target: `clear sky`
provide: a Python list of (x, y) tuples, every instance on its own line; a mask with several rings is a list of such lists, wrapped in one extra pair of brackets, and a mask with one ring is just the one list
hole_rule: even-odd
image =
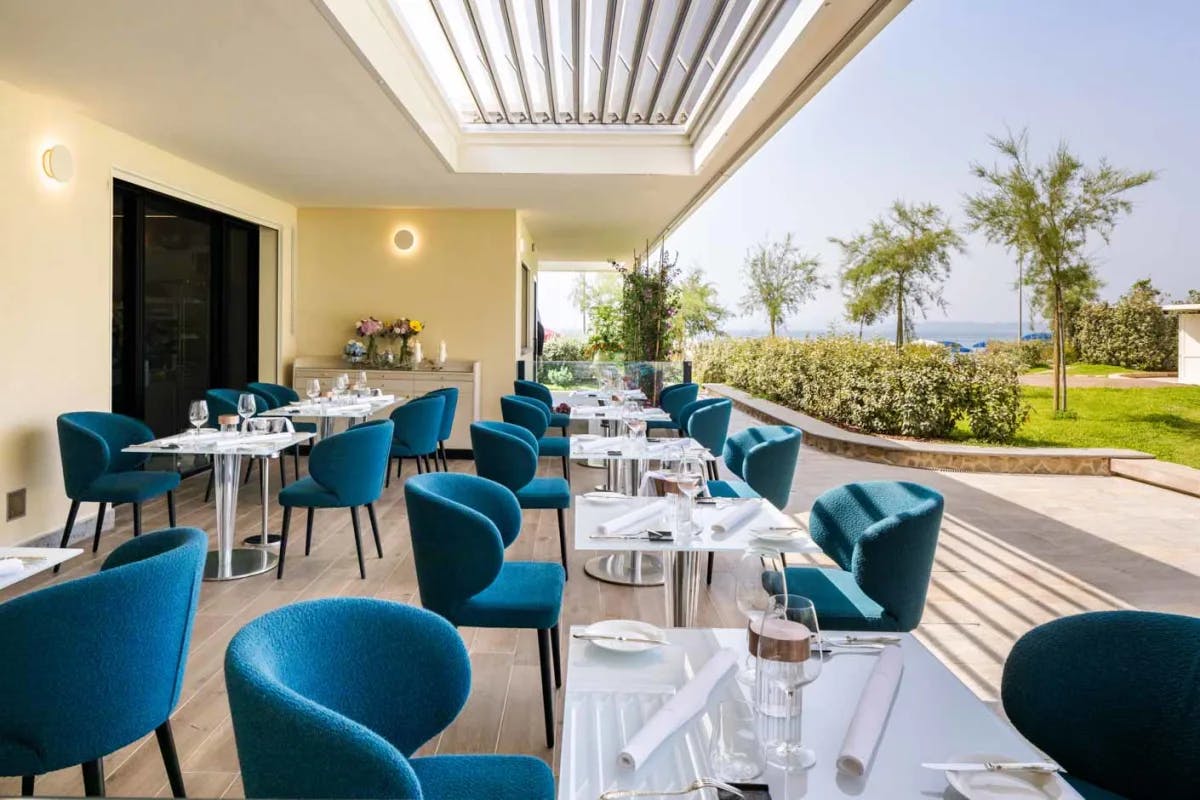
[[(994, 162), (987, 134), (1028, 128), (1033, 156), (1040, 161), (1061, 139), (1090, 164), (1103, 155), (1119, 168), (1160, 170), (1159, 180), (1130, 194), (1135, 210), (1119, 224), (1110, 246), (1095, 249), (1107, 299), (1117, 297), (1135, 280), (1146, 276), (1174, 297), (1200, 285), (1197, 231), (1200, 227), (1200, 3), (1177, 0), (915, 0), (667, 240), (669, 249), (678, 250), (682, 267), (699, 266), (718, 287), (723, 304), (733, 309), (742, 295), (741, 262), (753, 242), (793, 232), (803, 249), (819, 257), (833, 287), (787, 322), (791, 330), (819, 330), (842, 318), (843, 304), (835, 285), (839, 253), (826, 237), (853, 235), (897, 198), (938, 203), (957, 224), (963, 224), (962, 195), (979, 187), (968, 168), (971, 161)], [(955, 260), (945, 294), (949, 313), (932, 312), (929, 319), (963, 322), (1016, 322), (1015, 267), (1011, 255), (968, 235), (968, 252)], [(543, 275), (540, 289), (543, 318), (551, 329), (578, 328), (580, 323), (565, 301), (566, 277)], [(736, 318), (729, 327), (763, 327), (762, 319)]]

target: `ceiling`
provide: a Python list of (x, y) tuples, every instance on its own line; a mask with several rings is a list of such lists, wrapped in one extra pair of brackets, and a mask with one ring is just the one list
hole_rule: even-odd
[[(423, 122), (417, 89), (400, 85), (401, 61), (390, 66), (365, 55), (368, 49), (347, 32), (346, 17), (385, 0), (103, 0), (0, 0), (0, 80), (69, 101), (86, 115), (299, 206), (516, 208), (522, 211), (541, 258), (560, 261), (621, 259), (683, 218), (751, 154), (906, 4), (907, 0), (817, 0), (803, 29), (778, 57), (778, 65), (726, 120), (703, 157), (683, 166), (664, 151), (665, 170), (646, 168), (655, 150), (638, 144), (637, 161), (619, 162), (629, 143), (623, 138), (589, 140), (604, 148), (556, 150), (533, 139), (503, 141), (503, 152), (485, 135), (475, 142), (454, 141)], [(545, 168), (547, 155), (565, 166), (560, 172)], [(525, 167), (525, 157), (543, 159), (535, 169)], [(406, 78), (434, 85), (427, 73)]]

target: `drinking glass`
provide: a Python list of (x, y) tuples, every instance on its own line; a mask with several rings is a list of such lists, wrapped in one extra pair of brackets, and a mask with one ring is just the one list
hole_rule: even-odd
[(205, 400), (193, 400), (189, 406), (189, 420), (193, 427), (192, 431), (193, 435), (199, 435), (199, 429), (208, 421), (209, 412), (207, 404)]
[(368, 378), (365, 370), (360, 370), (357, 374), (354, 388), (361, 391), (367, 389)]
[(760, 775), (765, 768), (763, 748), (756, 731), (756, 721), (753, 705), (743, 700), (728, 700), (720, 703), (715, 713), (712, 739), (710, 745), (710, 765), (717, 779), (729, 782), (748, 781)]
[(247, 392), (240, 394), (238, 402), (238, 415), (242, 418), (243, 422), (253, 416), (257, 412), (257, 407), (255, 397), (252, 393)]
[(756, 640), (753, 631), (754, 624), (761, 619), (773, 596), (785, 591), (786, 581), (783, 557), (778, 549), (762, 544), (753, 544), (746, 549), (734, 571), (735, 587), (735, 600), (738, 611), (746, 617), (749, 647), (745, 665), (737, 676), (738, 681), (748, 686), (753, 686), (755, 681), (757, 653), (755, 649)]
[(306, 394), (311, 401), (315, 401), (320, 395), (320, 381), (314, 377), (308, 382)]
[(693, 517), (694, 501), (704, 485), (703, 477), (704, 467), (699, 459), (687, 456), (680, 458), (675, 476), (675, 482), (681, 496), (678, 501), (677, 510), (677, 531), (682, 535), (690, 535), (696, 532), (696, 527)]
[(816, 680), (821, 671), (821, 657), (818, 651), (821, 641), (815, 607), (810, 599), (796, 595), (778, 594), (771, 598), (758, 624), (751, 627), (752, 638), (756, 639), (757, 671), (755, 686), (755, 703), (767, 762), (789, 770), (807, 769), (817, 762), (815, 752), (802, 744), (802, 688)]

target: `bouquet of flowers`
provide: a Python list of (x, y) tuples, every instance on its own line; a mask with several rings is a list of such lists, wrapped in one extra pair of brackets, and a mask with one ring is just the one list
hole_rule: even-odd
[(411, 365), (413, 360), (413, 355), (410, 349), (410, 341), (423, 330), (423, 323), (419, 320), (407, 318), (397, 318), (384, 327), (384, 335), (393, 340), (399, 339), (401, 343), (397, 356), (401, 366), (407, 367)]
[(367, 348), (359, 341), (351, 339), (346, 344), (343, 350), (344, 356), (352, 363), (359, 363), (364, 359), (367, 353)]
[(383, 332), (385, 326), (380, 320), (372, 316), (358, 320), (355, 325), (355, 332), (360, 337), (371, 338)]

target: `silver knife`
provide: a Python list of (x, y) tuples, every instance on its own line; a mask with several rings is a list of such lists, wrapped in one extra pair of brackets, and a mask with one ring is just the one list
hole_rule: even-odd
[(941, 771), (968, 772), (1020, 772), (1053, 773), (1062, 771), (1061, 767), (1052, 762), (988, 762), (934, 763), (922, 763), (922, 767), (929, 769)]
[(573, 638), (578, 639), (592, 641), (598, 640), (603, 641), (611, 641), (665, 645), (669, 644), (668, 642), (656, 639), (631, 636), (617, 635), (591, 634), (585, 634), (577, 633), (572, 635)]

